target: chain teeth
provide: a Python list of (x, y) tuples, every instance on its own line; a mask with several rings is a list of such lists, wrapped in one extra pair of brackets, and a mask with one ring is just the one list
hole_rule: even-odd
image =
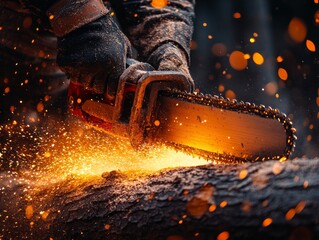
[(273, 156), (265, 158), (248, 159), (240, 158), (228, 155), (207, 152), (189, 147), (182, 146), (178, 144), (170, 143), (174, 147), (188, 153), (192, 155), (200, 156), (214, 161), (226, 163), (240, 163), (250, 161), (261, 161), (275, 159), (280, 160), (284, 160), (289, 158), (295, 147), (295, 141), (297, 140), (296, 131), (291, 120), (287, 116), (286, 114), (282, 113), (277, 109), (274, 109), (269, 106), (259, 105), (252, 103), (240, 101), (239, 102), (235, 99), (226, 99), (220, 96), (214, 95), (215, 96), (195, 93), (191, 93), (183, 92), (179, 90), (175, 89), (169, 89), (161, 94), (163, 95), (173, 97), (186, 101), (201, 104), (201, 105), (214, 106), (222, 109), (234, 111), (249, 114), (253, 114), (265, 118), (270, 118), (277, 119), (281, 123), (284, 128), (286, 132), (286, 147), (282, 156)]

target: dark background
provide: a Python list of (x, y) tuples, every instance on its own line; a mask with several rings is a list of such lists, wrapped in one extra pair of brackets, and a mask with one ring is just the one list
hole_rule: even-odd
[[(294, 156), (300, 157), (305, 155), (309, 157), (319, 156), (318, 121), (319, 68), (318, 64), (319, 20), (318, 4), (316, 0), (298, 0), (294, 1), (282, 0), (241, 0), (237, 1), (223, 0), (197, 1), (194, 40), (192, 46), (192, 61), (191, 72), (197, 86), (201, 92), (236, 98), (240, 100), (262, 104), (276, 108), (285, 113), (292, 119), (297, 130), (298, 141)], [(250, 58), (246, 69), (239, 71), (232, 68), (229, 62), (229, 56), (235, 49), (252, 56), (255, 51), (263, 55), (264, 61), (263, 65), (258, 65)], [(306, 29), (306, 37), (299, 42), (293, 40), (288, 31), (288, 27), (292, 19), (298, 19)], [(277, 72), (279, 68), (284, 68), (288, 74), (288, 79), (284, 81), (280, 79)], [(306, 40), (310, 40), (316, 45), (316, 52), (311, 52), (306, 46)], [(220, 46), (221, 42), (223, 47), (221, 53), (216, 55), (213, 51), (214, 46)], [(275, 93), (268, 92), (266, 86), (270, 83), (277, 88)], [(254, 33), (258, 34), (254, 43), (249, 42)], [(232, 16), (235, 12), (240, 13), (241, 17), (236, 19)], [(282, 56), (283, 62), (276, 61), (277, 56)]]

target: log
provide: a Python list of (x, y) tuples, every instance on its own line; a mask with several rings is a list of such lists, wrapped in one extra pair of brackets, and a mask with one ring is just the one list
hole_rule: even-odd
[(6, 239), (161, 239), (175, 240), (188, 239), (294, 239), (319, 239), (319, 159), (297, 159), (284, 162), (273, 161), (231, 165), (209, 165), (165, 170), (146, 176), (131, 175), (124, 172), (113, 171), (91, 179), (71, 177), (61, 182), (31, 190), (26, 187), (29, 183), (6, 172), (1, 174), (0, 194), (1, 218), (1, 238)]

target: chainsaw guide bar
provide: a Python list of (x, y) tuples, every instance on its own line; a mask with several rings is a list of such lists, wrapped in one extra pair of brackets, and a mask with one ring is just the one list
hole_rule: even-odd
[(295, 135), (296, 129), (292, 128), (292, 123), (288, 117), (277, 109), (272, 108), (241, 101), (226, 99), (220, 96), (216, 96), (192, 93), (188, 93), (174, 89), (161, 92), (158, 101), (160, 105), (158, 109), (161, 120), (156, 121), (156, 125), (162, 126), (157, 137), (162, 139), (167, 144), (190, 154), (200, 156), (206, 159), (213, 160), (219, 162), (226, 162), (233, 163), (249, 161), (261, 161), (273, 159), (284, 160), (288, 158), (294, 149), (296, 137)]

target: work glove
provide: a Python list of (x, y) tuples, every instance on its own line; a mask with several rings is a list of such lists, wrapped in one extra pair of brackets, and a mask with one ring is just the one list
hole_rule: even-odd
[(126, 57), (131, 55), (131, 51), (130, 44), (128, 40), (113, 20), (109, 13), (61, 37), (58, 37), (58, 48), (57, 63), (66, 74), (74, 81), (81, 83), (86, 89), (91, 89), (97, 94), (101, 94), (106, 93), (106, 97), (110, 100), (114, 100), (116, 93), (119, 77), (125, 69), (126, 63)]
[[(193, 29), (194, 10), (195, 0), (172, 0), (168, 1), (162, 6), (154, 6), (155, 1), (141, 1), (127, 0), (125, 1), (111, 0), (112, 8), (115, 10), (123, 30), (137, 51), (138, 55), (138, 60), (149, 63), (157, 70), (171, 70), (178, 71), (185, 74), (188, 80), (190, 86), (189, 91), (193, 90), (194, 82), (189, 73), (190, 51), (190, 42), (192, 37)], [(166, 1), (160, 1), (161, 3)]]
[(187, 56), (183, 49), (179, 48), (179, 47), (172, 43), (167, 43), (160, 45), (155, 51), (151, 53), (147, 61), (149, 63), (156, 69), (158, 70), (169, 71), (175, 71), (183, 73), (187, 78), (188, 82), (188, 86), (187, 87), (191, 92), (194, 88), (194, 82), (190, 74), (189, 70), (189, 66)]

